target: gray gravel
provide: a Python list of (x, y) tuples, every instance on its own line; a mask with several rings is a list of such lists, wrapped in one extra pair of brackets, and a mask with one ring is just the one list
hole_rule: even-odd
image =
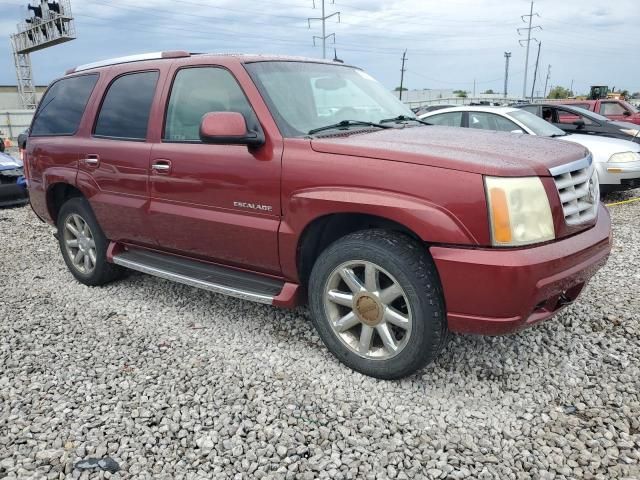
[[(419, 374), (399, 382), (376, 381), (346, 369), (327, 352), (315, 334), (305, 309), (292, 312), (235, 300), (137, 274), (104, 288), (89, 288), (74, 281), (64, 265), (49, 227), (39, 222), (28, 207), (0, 212), (0, 478), (234, 478), (292, 479), (463, 478), (483, 479), (640, 478), (640, 202), (612, 207), (616, 243), (611, 259), (575, 304), (553, 320), (517, 335), (498, 338), (455, 336), (440, 359)], [(73, 466), (83, 458), (112, 458), (122, 467), (118, 473), (83, 471)], [(613, 197), (614, 200), (640, 195), (640, 190)]]

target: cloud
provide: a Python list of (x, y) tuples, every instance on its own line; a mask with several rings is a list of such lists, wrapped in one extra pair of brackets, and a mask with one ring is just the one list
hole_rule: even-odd
[[(419, 0), (336, 0), (334, 5), (327, 1), (327, 12), (341, 11), (339, 24), (336, 16), (327, 23), (327, 33), (336, 33), (336, 45), (331, 44), (328, 55), (333, 56), (334, 46), (340, 58), (365, 68), (391, 89), (399, 82), (400, 58), (405, 47), (408, 51), (406, 83), (410, 88), (460, 88), (471, 90), (475, 79), (479, 88), (501, 90), (504, 67), (503, 51), (511, 51), (511, 91), (520, 91), (524, 69), (524, 49), (519, 46), (516, 28), (524, 26), (519, 16), (528, 13), (529, 3), (524, 0), (506, 2), (502, 0), (450, 0), (438, 2)], [(316, 9), (312, 8), (312, 0), (275, 0), (267, 2), (254, 0), (112, 0), (72, 0), (79, 39), (33, 55), (36, 83), (47, 83), (71, 66), (114, 56), (166, 49), (188, 49), (194, 51), (233, 51), (321, 56), (320, 48), (312, 43), (312, 35), (320, 35), (320, 23), (314, 21), (308, 29), (307, 18), (320, 16), (320, 0), (316, 0)], [(541, 15), (534, 20), (544, 28), (534, 34), (542, 43), (540, 72), (545, 71), (548, 64), (552, 65), (551, 84), (569, 85), (573, 79), (577, 91), (586, 91), (591, 84), (609, 84), (640, 91), (640, 62), (630, 62), (628, 52), (640, 50), (640, 37), (637, 33), (640, 17), (637, 0), (620, 0), (613, 9), (602, 5), (600, 0), (537, 0), (534, 9)], [(7, 36), (23, 13), (25, 0), (10, 0), (0, 30)], [(13, 83), (15, 76), (7, 43), (0, 42), (0, 54), (10, 68), (0, 70), (0, 83)], [(619, 40), (625, 38), (625, 52), (620, 51)]]

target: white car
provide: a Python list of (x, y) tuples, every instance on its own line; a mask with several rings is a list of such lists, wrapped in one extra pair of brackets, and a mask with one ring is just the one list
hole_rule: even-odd
[(591, 152), (597, 172), (601, 191), (606, 192), (640, 187), (640, 144), (620, 139), (580, 134), (568, 134), (539, 117), (525, 110), (509, 107), (490, 107), (462, 106), (443, 109), (423, 114), (418, 118), (434, 125), (473, 128), (510, 132), (517, 134), (528, 134), (554, 138), (583, 145)]

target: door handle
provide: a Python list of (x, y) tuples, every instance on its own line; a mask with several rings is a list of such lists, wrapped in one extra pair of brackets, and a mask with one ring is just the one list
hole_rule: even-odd
[(171, 169), (171, 162), (167, 160), (158, 160), (151, 165), (151, 169), (155, 172), (159, 174), (166, 174), (170, 173)]
[(98, 155), (93, 154), (89, 154), (83, 161), (87, 166), (96, 167), (98, 166), (100, 162), (99, 157)]

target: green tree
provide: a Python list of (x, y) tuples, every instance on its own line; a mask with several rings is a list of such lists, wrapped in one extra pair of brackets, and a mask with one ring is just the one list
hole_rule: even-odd
[(629, 91), (625, 89), (621, 92), (621, 96), (625, 99), (628, 99), (630, 96)]
[(492, 94), (496, 93), (491, 89), (489, 89), (485, 91), (484, 94)]
[(402, 90), (403, 91), (407, 91), (409, 90), (405, 87), (402, 87), (402, 88), (399, 86), (394, 89), (397, 93), (398, 92)]
[(453, 93), (458, 97), (462, 98), (466, 98), (467, 96), (467, 92), (463, 90), (454, 90)]
[(564, 99), (569, 97), (573, 94), (570, 90), (565, 88), (561, 86), (557, 86), (550, 90), (548, 97), (546, 98), (553, 99)]

